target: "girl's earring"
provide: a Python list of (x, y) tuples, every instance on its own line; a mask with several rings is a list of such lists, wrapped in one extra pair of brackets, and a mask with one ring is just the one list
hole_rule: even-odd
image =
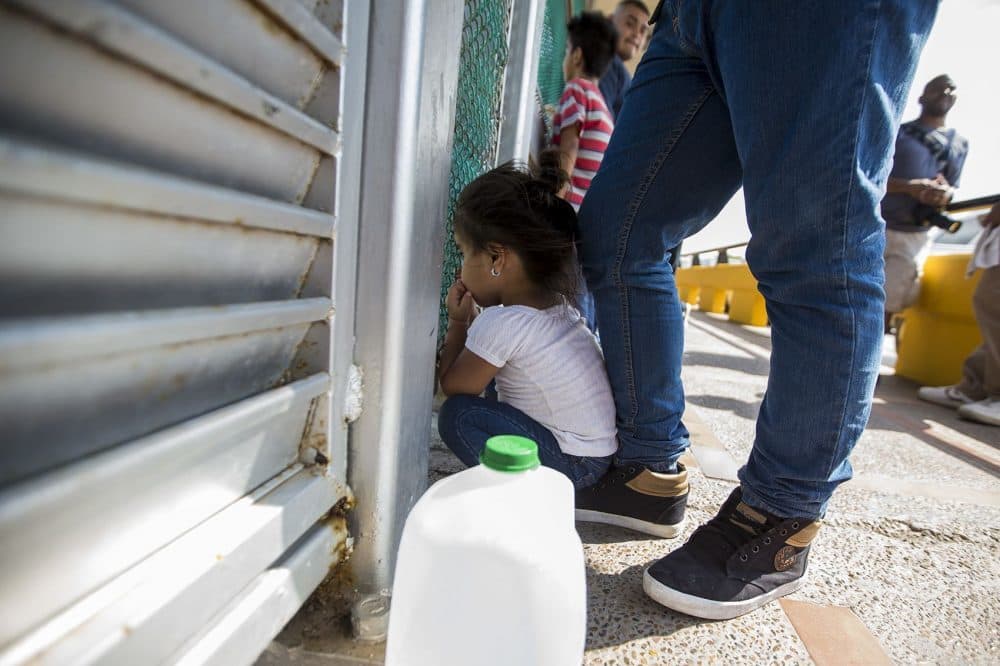
[(500, 272), (497, 271), (495, 267), (491, 267), (491, 268), (490, 272), (491, 276), (495, 278), (500, 276)]

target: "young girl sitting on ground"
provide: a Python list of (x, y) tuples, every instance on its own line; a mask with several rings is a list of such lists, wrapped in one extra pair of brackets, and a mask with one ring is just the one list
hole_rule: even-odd
[[(467, 466), (477, 465), (488, 437), (513, 433), (536, 441), (542, 464), (566, 474), (578, 489), (591, 485), (604, 475), (617, 448), (614, 404), (599, 344), (576, 309), (570, 305), (578, 292), (575, 248), (576, 215), (571, 205), (556, 195), (568, 179), (558, 166), (558, 153), (544, 152), (536, 175), (511, 162), (482, 175), (461, 192), (455, 214), (455, 238), (463, 257), (461, 275), (451, 287), (447, 297), (449, 323), (439, 367), (440, 386), (449, 397), (439, 412), (439, 431), (444, 442)], [(497, 398), (479, 397), (495, 378)], [(476, 303), (484, 309), (476, 316)]]

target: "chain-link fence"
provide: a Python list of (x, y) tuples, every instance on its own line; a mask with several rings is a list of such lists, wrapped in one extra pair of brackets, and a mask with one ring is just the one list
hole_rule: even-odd
[(545, 123), (546, 139), (551, 137), (551, 120), (565, 84), (562, 69), (562, 65), (565, 48), (567, 13), (567, 3), (563, 0), (546, 0), (545, 5), (542, 34), (540, 48), (537, 81), (537, 100), (542, 110)]
[(461, 257), (454, 242), (453, 221), (455, 204), (462, 189), (478, 176), (495, 166), (501, 117), (501, 107), (504, 75), (508, 58), (508, 38), (511, 8), (510, 0), (466, 0), (465, 5), (459, 72), (455, 130), (449, 186), (449, 200), (442, 281), (439, 338), (444, 334), (447, 324), (447, 314), (444, 304), (445, 296), (461, 264)]
[(551, 123), (565, 84), (562, 67), (566, 46), (566, 25), (570, 17), (584, 10), (586, 4), (585, 0), (545, 0), (543, 29), (540, 47), (537, 81), (537, 101), (543, 112), (547, 141), (551, 139), (552, 128)]
[[(511, 10), (511, 0), (466, 0), (460, 60), (454, 142), (449, 187), (449, 199), (441, 293), (439, 342), (447, 328), (447, 312), (444, 305), (446, 294), (461, 264), (461, 258), (454, 240), (453, 220), (455, 203), (462, 189), (478, 176), (495, 166), (501, 117), (503, 82), (508, 59), (508, 40)], [(537, 78), (537, 93), (539, 104), (550, 111), (546, 116), (547, 139), (550, 132), (551, 114), (558, 102), (564, 86), (562, 64), (565, 51), (566, 26), (569, 16), (585, 9), (586, 0), (543, 0), (545, 12)]]

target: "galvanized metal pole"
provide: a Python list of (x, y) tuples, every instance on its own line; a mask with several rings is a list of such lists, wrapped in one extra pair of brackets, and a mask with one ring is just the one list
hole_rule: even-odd
[(361, 596), (354, 605), (355, 634), (359, 639), (378, 640), (384, 637), (386, 608), (398, 544), (406, 515), (426, 487), (438, 304), (463, 16), (462, 0), (376, 0), (371, 4), (366, 96), (356, 311), (356, 360), (365, 375), (363, 413), (351, 430), (348, 478), (357, 500), (352, 516), (354, 540), (353, 573)]
[(502, 163), (512, 159), (527, 160), (536, 126), (535, 119), (537, 114), (535, 96), (540, 47), (544, 18), (544, 7), (541, 0), (512, 0), (509, 40), (509, 55), (505, 78), (502, 112), (498, 151), (498, 162)]

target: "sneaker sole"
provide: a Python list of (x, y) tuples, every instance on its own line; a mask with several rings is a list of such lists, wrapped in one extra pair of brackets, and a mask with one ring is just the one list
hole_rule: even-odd
[(1000, 426), (1000, 418), (995, 418), (989, 415), (984, 415), (959, 408), (958, 413), (959, 417), (966, 420), (986, 425)]
[(696, 617), (712, 620), (727, 620), (746, 614), (778, 598), (794, 592), (804, 584), (804, 576), (779, 587), (766, 594), (745, 601), (725, 602), (706, 599), (680, 592), (664, 585), (658, 581), (645, 570), (643, 578), (643, 590), (651, 598), (665, 607)]
[(575, 514), (576, 521), (606, 524), (625, 528), (663, 538), (676, 538), (680, 533), (685, 521), (674, 524), (659, 524), (616, 514), (610, 514), (592, 510), (576, 509)]
[(919, 399), (925, 402), (954, 409), (960, 408), (962, 406), (969, 403), (951, 400), (947, 398), (931, 398), (917, 394)]

